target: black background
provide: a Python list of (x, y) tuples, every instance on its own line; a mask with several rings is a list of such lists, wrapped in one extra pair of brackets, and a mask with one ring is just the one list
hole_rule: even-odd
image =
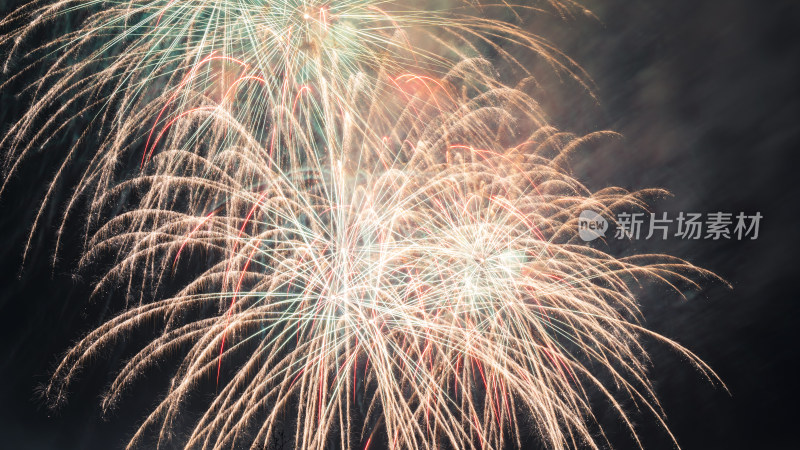
[[(569, 81), (543, 80), (544, 107), (560, 127), (581, 132), (611, 128), (622, 133), (625, 140), (582, 153), (572, 160), (576, 175), (594, 188), (617, 185), (629, 188), (664, 187), (674, 195), (653, 205), (656, 211), (763, 213), (760, 237), (754, 241), (634, 242), (629, 252), (658, 251), (682, 257), (725, 278), (734, 288), (713, 282), (685, 301), (671, 295), (645, 295), (642, 305), (648, 327), (685, 345), (709, 364), (728, 386), (730, 393), (705, 382), (688, 364), (659, 345), (648, 345), (654, 359), (651, 374), (673, 432), (684, 449), (767, 449), (800, 448), (796, 435), (798, 400), (796, 362), (800, 353), (800, 307), (798, 261), (800, 190), (796, 152), (800, 151), (800, 4), (794, 1), (610, 0), (586, 2), (599, 19), (576, 17), (565, 22), (540, 19), (529, 22), (586, 69), (595, 82), (599, 105), (573, 88)], [(107, 318), (106, 301), (86, 302), (91, 276), (73, 272), (80, 242), (68, 242), (59, 264), (52, 268), (52, 229), (59, 222), (60, 204), (52, 205), (23, 269), (22, 250), (39, 201), (60, 160), (57, 145), (30, 159), (0, 201), (0, 449), (121, 449), (143, 414), (156, 401), (158, 389), (145, 382), (107, 422), (99, 418), (99, 395), (114, 364), (114, 355), (89, 367), (66, 407), (55, 414), (45, 408), (34, 392), (72, 342)], [(636, 420), (646, 448), (670, 448), (670, 442), (646, 415)], [(633, 448), (630, 438), (599, 405), (598, 415), (618, 448)], [(4, 130), (25, 104), (11, 92), (1, 92)], [(19, 2), (0, 2), (3, 14)], [(155, 372), (152, 379), (166, 376)]]

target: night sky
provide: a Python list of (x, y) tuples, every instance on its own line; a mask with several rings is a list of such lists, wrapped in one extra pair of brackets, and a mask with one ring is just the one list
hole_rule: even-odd
[[(595, 0), (585, 3), (599, 19), (577, 17), (562, 23), (543, 19), (527, 21), (583, 67), (593, 78), (598, 104), (571, 83), (543, 72), (540, 88), (545, 109), (559, 128), (579, 132), (609, 129), (622, 133), (624, 139), (578, 153), (571, 162), (575, 175), (591, 187), (620, 186), (631, 189), (658, 187), (668, 189), (674, 196), (653, 203), (654, 211), (761, 213), (763, 217), (758, 240), (637, 241), (619, 252), (661, 252), (684, 258), (721, 276), (734, 288), (710, 281), (685, 301), (665, 290), (643, 292), (642, 305), (647, 327), (688, 347), (710, 365), (727, 385), (731, 393), (705, 381), (687, 362), (656, 342), (646, 342), (653, 359), (651, 375), (672, 431), (684, 449), (800, 449), (796, 433), (799, 407), (797, 362), (800, 355), (800, 276), (798, 258), (800, 191), (796, 152), (800, 152), (800, 3), (790, 0), (648, 0)], [(60, 162), (57, 143), (29, 160), (0, 201), (0, 336), (0, 449), (122, 449), (141, 418), (157, 400), (166, 373), (151, 372), (108, 420), (100, 419), (99, 396), (121, 358), (116, 352), (88, 367), (74, 388), (68, 405), (55, 413), (44, 407), (36, 392), (70, 344), (120, 309), (119, 298), (87, 299), (95, 273), (75, 272), (74, 265), (81, 249), (81, 219), (68, 222), (68, 240), (56, 266), (52, 268), (53, 238), (69, 183), (62, 187), (23, 267), (22, 250), (46, 185)], [(670, 448), (669, 438), (648, 415), (634, 416), (646, 449)], [(635, 448), (629, 436), (600, 402), (595, 410), (616, 448)], [(3, 131), (19, 116), (27, 100), (10, 89), (1, 91)], [(0, 1), (2, 14), (23, 2)]]

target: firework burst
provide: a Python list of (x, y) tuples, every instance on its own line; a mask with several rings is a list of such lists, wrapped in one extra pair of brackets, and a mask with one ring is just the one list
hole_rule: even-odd
[[(102, 9), (103, 2), (66, 2), (26, 8), (4, 20), (7, 26), (36, 10), (35, 23), (6, 37), (20, 42), (30, 28), (78, 8), (91, 12), (78, 30), (39, 50), (45, 53), (69, 44), (68, 52), (34, 86), (35, 104), (6, 138), (9, 173), (34, 146), (66, 126), (67, 106), (40, 128), (37, 118), (60, 98), (68, 104), (90, 97), (86, 109), (101, 111), (96, 125), (102, 137), (67, 207), (68, 213), (88, 197), (89, 220), (84, 267), (97, 260), (114, 262), (96, 285), (96, 292), (124, 287), (127, 301), (124, 310), (79, 341), (61, 361), (44, 393), (53, 406), (63, 402), (79, 371), (106, 349), (133, 334), (151, 336), (121, 368), (102, 399), (103, 411), (112, 411), (142, 376), (166, 359), (177, 363), (164, 395), (130, 440), (129, 446), (180, 445), (189, 448), (265, 447), (278, 430), (291, 429), (295, 448), (363, 448), (377, 442), (392, 448), (499, 448), (521, 444), (530, 417), (542, 441), (551, 448), (604, 445), (605, 437), (593, 416), (591, 393), (600, 393), (636, 437), (623, 401), (632, 401), (667, 427), (647, 376), (647, 359), (639, 337), (652, 336), (682, 354), (710, 379), (714, 373), (688, 350), (641, 327), (634, 290), (644, 281), (664, 283), (678, 291), (714, 274), (664, 254), (617, 258), (582, 243), (576, 235), (579, 212), (589, 209), (610, 217), (620, 209), (646, 207), (646, 199), (661, 191), (589, 190), (568, 173), (566, 161), (580, 147), (615, 135), (604, 132), (579, 137), (553, 129), (524, 87), (502, 84), (489, 60), (465, 57), (478, 49), (475, 42), (503, 36), (543, 55), (556, 67), (571, 68), (569, 61), (534, 37), (508, 24), (460, 15), (435, 14), (393, 3), (354, 0), (343, 2), (121, 2)], [(443, 53), (413, 44), (409, 31), (435, 27), (440, 30), (424, 32)], [(137, 171), (120, 171), (119, 165), (136, 153)], [(79, 148), (78, 142), (65, 158), (65, 168)], [(552, 3), (557, 11), (571, 11), (564, 3)], [(190, 280), (175, 289), (174, 278)]]
[[(708, 273), (684, 261), (652, 254), (620, 260), (576, 242), (576, 218), (582, 209), (609, 211), (626, 206), (642, 206), (647, 192), (630, 193), (614, 188), (592, 194), (559, 167), (565, 154), (602, 134), (579, 138), (539, 125), (538, 113), (521, 120), (534, 130), (513, 149), (499, 145), (515, 111), (536, 111), (534, 102), (516, 89), (497, 87), (464, 98), (463, 79), (485, 78), (486, 61), (466, 61), (442, 79), (419, 79), (437, 89), (396, 90), (396, 120), (387, 121), (386, 108), (362, 114), (373, 133), (363, 133), (347, 115), (339, 116), (338, 133), (323, 149), (308, 150), (303, 165), (277, 165), (268, 149), (244, 135), (238, 145), (203, 154), (178, 150), (157, 153), (145, 173), (120, 183), (97, 200), (96, 205), (114, 204), (120, 192), (139, 191), (139, 202), (107, 221), (91, 239), (85, 262), (109, 250), (121, 256), (96, 289), (123, 283), (132, 295), (153, 291), (192, 255), (212, 258), (182, 291), (156, 302), (141, 300), (85, 338), (64, 359), (46, 393), (59, 402), (78, 369), (102, 349), (139, 328), (159, 324), (160, 333), (123, 367), (103, 400), (104, 409), (111, 409), (131, 384), (166, 355), (184, 354), (167, 394), (132, 439), (133, 445), (155, 433), (160, 444), (171, 440), (175, 424), (196, 388), (212, 379), (219, 390), (185, 441), (187, 447), (228, 448), (237, 444), (264, 445), (286, 417), (295, 417), (295, 446), (322, 449), (334, 435), (342, 448), (363, 446), (379, 432), (391, 447), (430, 448), (444, 443), (456, 448), (501, 447), (508, 441), (520, 444), (519, 415), (532, 415), (544, 441), (557, 448), (594, 443), (587, 390), (601, 390), (631, 429), (617, 395), (623, 393), (661, 417), (647, 379), (644, 355), (636, 337), (642, 333), (631, 285), (643, 279), (690, 283)], [(352, 84), (367, 106), (379, 92), (382, 106), (389, 104), (380, 83), (400, 85), (395, 79)], [(314, 131), (299, 122), (291, 132), (299, 145), (315, 146)], [(595, 364), (621, 388), (616, 393), (601, 382)], [(667, 341), (708, 374), (708, 368), (677, 344)]]

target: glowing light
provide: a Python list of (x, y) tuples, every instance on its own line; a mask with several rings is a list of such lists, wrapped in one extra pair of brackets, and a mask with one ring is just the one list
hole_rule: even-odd
[[(425, 3), (412, 2), (414, 8), (383, 1), (176, 2), (157, 1), (93, 2), (62, 1), (9, 15), (2, 25), (39, 17), (1, 40), (14, 46), (35, 28), (79, 7), (90, 13), (77, 31), (44, 46), (44, 50), (64, 46), (66, 54), (32, 88), (38, 93), (32, 107), (3, 140), (8, 149), (7, 172), (13, 175), (21, 159), (70, 123), (67, 107), (40, 125), (52, 105), (92, 98), (85, 110), (101, 111), (97, 125), (104, 142), (90, 153), (84, 175), (67, 206), (67, 215), (87, 197), (91, 233), (81, 265), (110, 253), (115, 263), (96, 285), (96, 292), (123, 286), (129, 301), (127, 308), (80, 340), (59, 364), (45, 392), (52, 404), (62, 403), (80, 371), (116, 340), (157, 327), (159, 331), (122, 367), (101, 401), (104, 412), (112, 410), (145, 373), (167, 357), (179, 360), (164, 396), (131, 438), (130, 446), (150, 444), (223, 449), (239, 445), (265, 446), (278, 428), (292, 429), (297, 448), (325, 448), (335, 439), (341, 448), (365, 448), (382, 439), (392, 448), (502, 448), (507, 444), (521, 446), (522, 429), (531, 419), (544, 442), (554, 448), (598, 446), (588, 391), (600, 392), (635, 436), (623, 399), (632, 399), (667, 428), (647, 376), (646, 357), (637, 337), (649, 335), (677, 350), (710, 378), (714, 373), (688, 350), (639, 326), (634, 286), (644, 281), (691, 285), (714, 274), (664, 254), (617, 258), (582, 243), (577, 236), (577, 216), (587, 208), (607, 214), (617, 207), (642, 206), (647, 193), (611, 188), (592, 193), (562, 169), (565, 153), (610, 133), (576, 137), (550, 127), (534, 98), (497, 80), (491, 62), (475, 56), (475, 42), (503, 38), (544, 56), (555, 67), (578, 69), (534, 36), (508, 24), (449, 12), (427, 12)], [(175, 430), (184, 409), (207, 399), (188, 430)], [(191, 280), (174, 293), (167, 282), (176, 272)], [(120, 175), (120, 164), (134, 154), (141, 165)], [(211, 382), (214, 396), (189, 399)], [(558, 11), (572, 11), (571, 2), (547, 2)], [(65, 167), (82, 148), (80, 141), (65, 156)], [(418, 42), (431, 40), (444, 57)]]

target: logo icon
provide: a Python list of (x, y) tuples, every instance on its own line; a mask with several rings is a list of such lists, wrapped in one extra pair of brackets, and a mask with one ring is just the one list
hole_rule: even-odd
[(581, 239), (588, 242), (596, 239), (600, 237), (604, 237), (609, 225), (606, 219), (596, 212), (589, 210), (585, 210), (579, 215), (578, 227), (579, 235)]

